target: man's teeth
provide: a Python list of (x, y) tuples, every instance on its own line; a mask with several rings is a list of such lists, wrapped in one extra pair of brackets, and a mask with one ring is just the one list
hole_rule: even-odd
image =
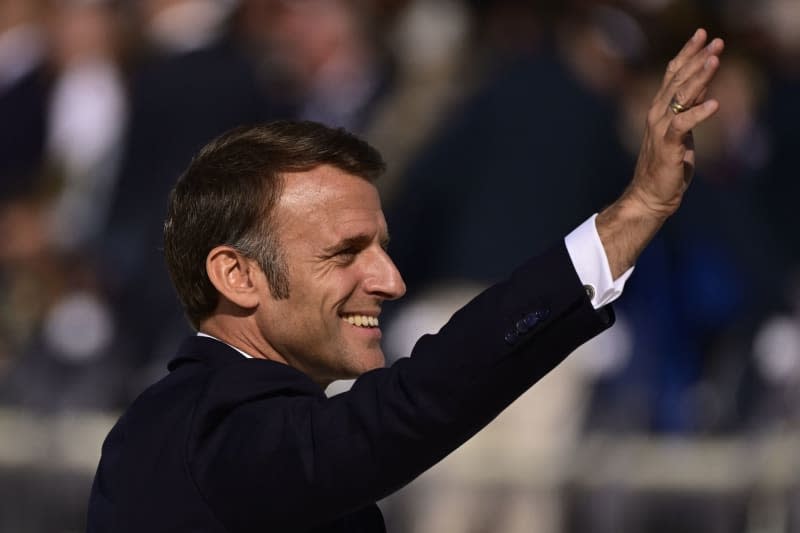
[(362, 315), (348, 315), (342, 318), (346, 321), (352, 325), (362, 327), (379, 327), (379, 320), (377, 317)]

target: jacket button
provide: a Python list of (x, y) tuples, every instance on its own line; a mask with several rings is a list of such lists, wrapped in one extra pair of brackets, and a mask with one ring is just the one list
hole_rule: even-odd
[(548, 318), (550, 314), (550, 309), (548, 308), (544, 308), (539, 310), (537, 310), (534, 314), (536, 317), (538, 322), (539, 321), (544, 320)]
[(518, 335), (514, 332), (512, 331), (508, 331), (505, 335), (504, 339), (506, 343), (510, 345), (514, 345), (517, 341), (518, 339)]
[(536, 313), (531, 313), (526, 315), (523, 320), (525, 324), (526, 331), (531, 329), (533, 327), (539, 322), (539, 318)]
[(517, 321), (515, 325), (516, 332), (519, 334), (523, 334), (528, 332), (531, 326), (529, 323), (528, 318), (531, 315), (527, 315), (527, 316)]

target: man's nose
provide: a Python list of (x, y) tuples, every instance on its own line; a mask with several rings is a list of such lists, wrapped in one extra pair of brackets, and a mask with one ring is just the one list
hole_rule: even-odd
[(382, 249), (376, 254), (370, 269), (370, 272), (365, 281), (366, 290), (371, 294), (375, 294), (386, 300), (394, 300), (403, 296), (406, 291), (406, 286), (399, 271), (387, 253)]

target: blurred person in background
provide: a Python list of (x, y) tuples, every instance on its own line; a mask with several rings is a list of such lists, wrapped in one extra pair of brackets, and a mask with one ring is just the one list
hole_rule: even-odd
[[(477, 44), (472, 39), (473, 20), (471, 11), (460, 0), (412, 0), (393, 3), (395, 10), (387, 9), (388, 14), (381, 17), (386, 27), (382, 35), (385, 49), (389, 51), (392, 68), (391, 83), (362, 131), (363, 136), (380, 150), (391, 163), (386, 173), (377, 185), (384, 203), (391, 204), (402, 183), (407, 167), (435, 133), (442, 119), (468, 94), (479, 77), (478, 71), (473, 68)], [(413, 127), (398, 127), (398, 124), (413, 124)]]
[(354, 0), (243, 0), (240, 24), (252, 45), (259, 48), (272, 73), (273, 91), (286, 107), (294, 109), (293, 116), (359, 132), (363, 130), (375, 108), (392, 81), (392, 67), (381, 33), (385, 27), (378, 16), (381, 11), (382, 3)]
[(47, 95), (49, 83), (46, 66), (47, 52), (47, 41), (43, 18), (45, 2), (34, 0), (5, 0), (0, 5), (0, 114), (3, 118), (0, 122), (0, 202), (7, 201), (11, 196), (35, 189), (36, 180), (43, 158), (46, 133)]
[[(409, 161), (429, 137), (441, 117), (470, 85), (473, 76), (469, 10), (458, 0), (385, 0), (378, 2), (358, 0), (243, 0), (236, 20), (253, 55), (259, 59), (274, 95), (294, 117), (313, 120), (358, 132), (380, 149), (392, 163), (385, 178), (378, 185), (385, 199), (394, 194), (396, 183)], [(397, 127), (402, 123), (412, 123), (415, 127)]]
[(51, 3), (48, 13), (49, 31), (51, 38), (51, 62), (56, 75), (49, 99), (47, 160), (60, 181), (49, 223), (54, 244), (63, 251), (87, 250), (97, 245), (97, 240), (108, 220), (111, 196), (118, 173), (122, 142), (127, 120), (127, 95), (122, 62), (123, 46), (122, 15), (118, 0), (64, 0)]

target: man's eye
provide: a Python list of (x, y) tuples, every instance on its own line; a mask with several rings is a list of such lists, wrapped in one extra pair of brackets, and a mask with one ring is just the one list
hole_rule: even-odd
[(358, 251), (353, 247), (341, 250), (336, 253), (335, 257), (343, 261), (349, 261), (355, 258)]

